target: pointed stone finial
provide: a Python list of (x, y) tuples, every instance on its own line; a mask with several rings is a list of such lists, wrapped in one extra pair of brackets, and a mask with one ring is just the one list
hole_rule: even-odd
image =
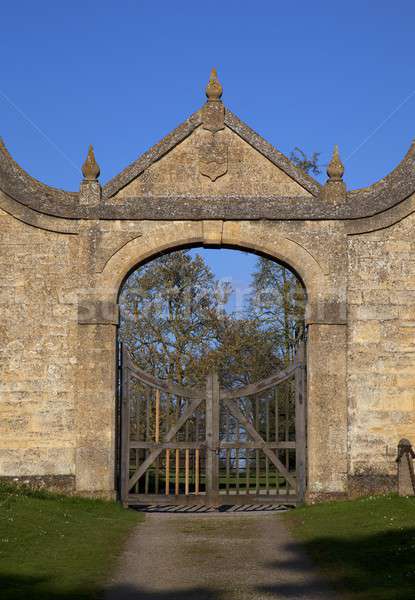
[(343, 180), (344, 166), (340, 158), (338, 146), (335, 145), (332, 157), (327, 167), (327, 171), (328, 179), (322, 188), (321, 197), (328, 202), (343, 202), (346, 198), (346, 186)]
[(92, 145), (90, 145), (86, 159), (82, 166), (82, 173), (84, 177), (83, 181), (81, 181), (79, 198), (80, 204), (87, 205), (95, 205), (99, 203), (101, 199), (101, 187), (98, 178), (100, 174), (100, 168), (96, 161)]
[(223, 88), (218, 79), (216, 68), (212, 68), (209, 81), (206, 88), (206, 95), (208, 99), (208, 102), (219, 102), (223, 92)]
[(94, 146), (90, 145), (86, 159), (82, 166), (82, 173), (85, 180), (90, 181), (96, 181), (100, 174), (100, 170), (99, 166), (96, 161), (94, 153), (93, 147)]
[(341, 181), (344, 173), (344, 166), (340, 158), (339, 151), (337, 143), (334, 147), (334, 149), (331, 160), (327, 168), (327, 175), (331, 181)]

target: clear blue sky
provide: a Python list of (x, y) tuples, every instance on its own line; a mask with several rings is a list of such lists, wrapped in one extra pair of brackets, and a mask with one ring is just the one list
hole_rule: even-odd
[(285, 154), (297, 145), (308, 152), (319, 150), (325, 163), (336, 142), (346, 163), (345, 179), (350, 189), (368, 185), (388, 173), (400, 161), (415, 134), (415, 100), (414, 39), (415, 3), (408, 1), (295, 2), (214, 0), (204, 1), (74, 0), (70, 1), (9, 1), (2, 3), (0, 105), (0, 133), (16, 160), (35, 177), (55, 186), (76, 191), (81, 177), (79, 170), (89, 143), (93, 143), (104, 183), (177, 125), (204, 102), (204, 89), (212, 65), (217, 67), (224, 89), (223, 99), (227, 106)]

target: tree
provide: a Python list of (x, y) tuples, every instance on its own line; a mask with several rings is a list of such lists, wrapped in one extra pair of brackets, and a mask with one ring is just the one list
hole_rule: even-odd
[(318, 175), (321, 173), (319, 162), (320, 152), (314, 152), (309, 158), (304, 151), (297, 147), (296, 146), (290, 154), (290, 159), (296, 166), (300, 168), (304, 171), (309, 174)]
[(265, 258), (260, 257), (257, 263), (257, 269), (254, 274), (248, 304), (248, 313), (251, 319), (258, 321), (260, 328), (266, 332), (277, 352), (280, 360), (286, 365), (292, 360), (297, 340), (303, 327), (305, 305), (306, 299), (305, 291), (300, 281), (293, 272), (284, 266)]
[(246, 314), (241, 316), (230, 314), (220, 321), (217, 333), (217, 345), (214, 351), (211, 361), (218, 370), (221, 383), (224, 387), (232, 388), (242, 386), (259, 381), (264, 378), (269, 376), (279, 368), (281, 361), (277, 349), (267, 331), (262, 328), (259, 320)]
[(253, 276), (249, 300), (242, 313), (229, 313), (224, 309), (232, 290), (230, 284), (220, 284), (200, 255), (192, 256), (188, 250), (169, 253), (154, 260), (133, 272), (126, 282), (120, 296), (121, 318), (120, 337), (140, 367), (158, 377), (187, 385), (203, 384), (209, 371), (214, 367), (219, 372), (221, 385), (231, 388), (258, 381), (270, 375), (292, 358), (296, 337), (303, 318), (304, 291), (296, 276), (285, 267), (264, 258), (259, 259), (256, 271)]
[(163, 256), (136, 270), (128, 279), (121, 293), (120, 302), (122, 318), (120, 330), (121, 339), (140, 366), (158, 377), (169, 379), (184, 384), (198, 383), (208, 366), (205, 361), (216, 341), (217, 324), (223, 313), (223, 305), (227, 300), (230, 291), (228, 286), (219, 284), (202, 258), (198, 255), (193, 259), (187, 251), (177, 251)]

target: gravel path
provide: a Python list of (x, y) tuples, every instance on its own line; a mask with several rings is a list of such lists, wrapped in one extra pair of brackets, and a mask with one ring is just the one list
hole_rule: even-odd
[(106, 600), (265, 600), (273, 599), (290, 600), (333, 600), (336, 596), (320, 579), (299, 546), (290, 537), (279, 514), (262, 514), (222, 515), (212, 514), (200, 515), (148, 514), (144, 523), (138, 526), (129, 541), (120, 562), (118, 571), (109, 583), (105, 596)]

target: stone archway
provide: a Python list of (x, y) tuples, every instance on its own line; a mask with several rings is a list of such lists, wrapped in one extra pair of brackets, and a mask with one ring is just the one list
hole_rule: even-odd
[[(116, 437), (114, 433), (116, 398), (115, 379), (115, 366), (116, 304), (120, 287), (127, 274), (139, 264), (163, 252), (197, 244), (233, 247), (257, 251), (289, 266), (302, 278), (307, 291), (308, 301), (306, 317), (309, 333), (308, 356), (308, 466), (308, 498), (321, 494), (345, 494), (347, 430), (345, 375), (345, 326), (340, 320), (342, 307), (330, 283), (330, 277), (325, 273), (318, 260), (300, 244), (286, 236), (269, 235), (267, 227), (259, 223), (185, 222), (185, 223), (150, 225), (146, 233), (124, 245), (108, 259), (93, 288), (88, 289), (88, 300), (83, 303), (84, 309), (91, 314), (101, 310), (101, 323), (96, 323), (93, 329), (87, 327), (79, 352), (84, 353), (86, 347), (100, 348), (98, 361), (105, 364), (110, 375), (103, 378), (99, 365), (93, 366), (88, 375), (88, 386), (92, 393), (85, 402), (79, 405), (79, 420), (81, 424), (88, 405), (99, 406), (100, 419), (96, 414), (96, 422), (101, 424), (99, 454), (93, 449), (80, 453), (77, 465), (78, 482), (89, 487), (102, 480), (95, 472), (106, 473), (109, 489), (114, 487)], [(94, 389), (90, 378), (94, 372), (97, 376)], [(322, 367), (321, 356), (327, 357), (326, 368)], [(104, 440), (108, 442), (103, 453)]]

